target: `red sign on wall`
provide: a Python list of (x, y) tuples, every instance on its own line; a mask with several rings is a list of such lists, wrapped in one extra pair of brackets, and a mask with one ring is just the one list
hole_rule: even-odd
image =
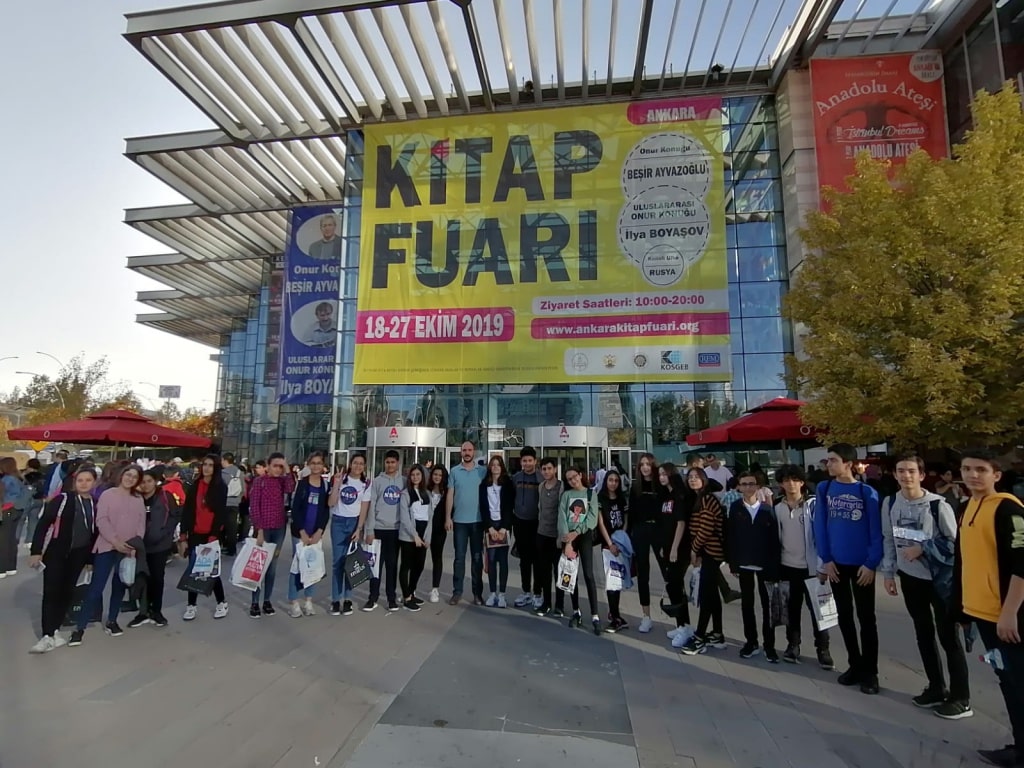
[(845, 179), (854, 173), (855, 159), (860, 152), (866, 151), (876, 158), (890, 161), (894, 167), (902, 165), (913, 151), (920, 147), (934, 157), (948, 156), (947, 124), (944, 103), (942, 56), (937, 50), (912, 53), (839, 59), (811, 59), (811, 80), (817, 165), (819, 186), (830, 186), (841, 190), (846, 189)]

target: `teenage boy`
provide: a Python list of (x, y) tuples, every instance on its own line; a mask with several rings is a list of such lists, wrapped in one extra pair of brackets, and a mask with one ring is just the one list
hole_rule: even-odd
[(513, 519), (513, 530), (516, 548), (520, 563), (522, 594), (514, 600), (514, 606), (521, 608), (529, 606), (535, 610), (540, 608), (542, 604), (540, 584), (534, 584), (532, 579), (537, 535), (540, 475), (537, 471), (537, 458), (535, 449), (526, 445), (520, 452), (521, 470), (512, 477), (516, 492)]
[[(815, 577), (821, 565), (815, 545), (813, 527), (815, 499), (807, 497), (804, 472), (798, 465), (785, 465), (776, 472), (776, 479), (785, 496), (774, 506), (778, 522), (781, 551), (780, 580), (789, 583), (786, 632), (787, 646), (782, 659), (791, 664), (799, 663), (801, 654), (801, 614), (805, 603), (814, 621), (814, 613), (805, 583), (807, 579)], [(834, 670), (834, 663), (830, 653), (830, 641), (828, 630), (819, 630), (814, 627), (814, 638), (819, 666), (826, 670)]]
[[(882, 529), (884, 540), (884, 554), (880, 569), (887, 594), (896, 598), (899, 592), (895, 578), (898, 573), (905, 604), (913, 623), (918, 647), (928, 684), (922, 693), (911, 700), (915, 706), (934, 709), (936, 716), (952, 720), (972, 717), (967, 661), (956, 624), (956, 616), (950, 608), (953, 544), (956, 538), (956, 522), (953, 510), (941, 496), (925, 491), (921, 484), (925, 476), (925, 463), (918, 455), (909, 454), (899, 457), (896, 466), (896, 478), (901, 491), (881, 501)], [(947, 691), (935, 635), (946, 654), (950, 685)]]
[(386, 569), (385, 591), (388, 602), (388, 613), (400, 610), (396, 599), (399, 550), (399, 506), (406, 479), (400, 474), (400, 456), (397, 450), (388, 450), (385, 454), (383, 471), (372, 481), (370, 493), (371, 498), (366, 520), (365, 542), (371, 546), (376, 538), (380, 540), (379, 568), (378, 578), (370, 578), (369, 597), (361, 610), (368, 612), (375, 610), (379, 599), (381, 578)]
[(455, 557), (453, 567), (453, 593), (448, 605), (456, 605), (460, 602), (464, 587), (465, 573), (465, 559), (468, 548), (471, 561), (471, 585), (476, 605), (483, 606), (483, 529), (480, 521), (479, 488), (486, 474), (486, 468), (475, 461), (475, 445), (467, 440), (461, 447), (461, 463), (451, 470), (446, 500), (446, 529), (454, 534)]
[[(857, 457), (855, 447), (845, 442), (829, 446), (826, 463), (829, 479), (819, 484), (816, 493), (814, 524), (815, 541), (822, 564), (819, 576), (820, 582), (831, 581), (838, 614), (839, 627), (849, 659), (849, 668), (838, 677), (839, 684), (846, 686), (860, 685), (861, 692), (871, 695), (878, 694), (878, 637), (875, 610), (875, 573), (884, 554), (878, 496), (875, 490), (853, 478), (853, 465)], [(860, 625), (860, 638), (857, 629), (858, 620)]]
[(554, 458), (545, 457), (540, 461), (541, 482), (538, 488), (538, 523), (534, 551), (535, 559), (534, 564), (533, 583), (534, 589), (541, 595), (541, 604), (533, 609), (536, 616), (547, 616), (553, 609), (551, 590), (559, 555), (557, 526), (562, 485), (557, 476), (557, 464)]
[(755, 586), (761, 607), (765, 657), (772, 665), (780, 662), (774, 646), (775, 633), (771, 621), (769, 585), (779, 580), (781, 546), (778, 533), (778, 523), (772, 506), (759, 500), (760, 483), (755, 473), (743, 471), (736, 477), (742, 498), (732, 504), (726, 524), (726, 553), (731, 572), (739, 578), (745, 643), (740, 652), (742, 658), (750, 658), (760, 653), (756, 616), (754, 606)]
[(1013, 494), (996, 492), (996, 484), (1002, 479), (1001, 464), (994, 454), (984, 449), (966, 451), (961, 460), (961, 476), (971, 495), (960, 520), (954, 564), (954, 604), (962, 609), (962, 621), (975, 623), (996, 673), (1007, 710), (1014, 743), (1001, 749), (979, 751), (980, 757), (987, 763), (1005, 768), (1024, 768), (1024, 646), (1021, 642), (1024, 599), (1024, 508)]

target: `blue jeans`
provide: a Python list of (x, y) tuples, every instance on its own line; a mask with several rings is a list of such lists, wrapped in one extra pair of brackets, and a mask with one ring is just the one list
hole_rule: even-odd
[(455, 557), (453, 567), (453, 596), (457, 597), (462, 595), (465, 577), (465, 558), (468, 547), (471, 557), (471, 584), (473, 595), (478, 598), (482, 597), (483, 587), (482, 571), (483, 561), (483, 531), (480, 523), (460, 523), (456, 522), (453, 526)]
[[(289, 573), (289, 579), (288, 600), (294, 601), (299, 599), (300, 590), (305, 598), (312, 598), (314, 594), (314, 589), (315, 585), (304, 588), (300, 580), (302, 574), (293, 574)], [(297, 549), (297, 545), (301, 543), (301, 539), (296, 537), (292, 537), (293, 552)]]
[(352, 588), (346, 575), (344, 565), (351, 543), (351, 538), (358, 524), (358, 517), (344, 517), (336, 515), (332, 515), (330, 528), (331, 536), (333, 570), (332, 575), (332, 603), (350, 599)]
[(509, 546), (493, 547), (487, 549), (489, 590), (493, 593), (504, 593), (507, 587), (509, 568)]
[(259, 607), (261, 600), (261, 591), (263, 595), (263, 601), (270, 602), (275, 583), (277, 566), (285, 538), (286, 528), (277, 529), (263, 529), (264, 542), (275, 544), (275, 551), (264, 578), (264, 586), (262, 590), (258, 588), (252, 594), (251, 604)]
[(107, 616), (107, 623), (115, 622), (118, 617), (126, 586), (121, 582), (118, 571), (118, 566), (121, 556), (117, 551), (112, 551), (94, 555), (93, 572), (87, 604), (79, 615), (76, 630), (83, 631), (87, 628), (90, 616), (94, 615), (98, 606), (102, 607), (103, 593), (112, 574), (113, 580)]

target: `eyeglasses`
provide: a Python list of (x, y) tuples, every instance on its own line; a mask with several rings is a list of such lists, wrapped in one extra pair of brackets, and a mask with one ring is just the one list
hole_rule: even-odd
[(740, 487), (756, 487), (758, 483), (754, 482), (741, 482), (737, 484)]

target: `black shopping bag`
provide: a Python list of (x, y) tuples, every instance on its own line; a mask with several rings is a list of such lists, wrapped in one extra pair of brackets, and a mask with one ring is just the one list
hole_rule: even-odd
[(353, 589), (371, 578), (371, 571), (368, 559), (362, 548), (357, 546), (351, 551), (347, 555), (344, 562), (344, 570), (350, 585)]
[(212, 594), (214, 587), (214, 578), (198, 577), (193, 575), (191, 567), (188, 567), (177, 584), (177, 589), (188, 592), (195, 592), (204, 596), (208, 596)]
[[(74, 588), (73, 592), (72, 603), (63, 622), (64, 627), (76, 626), (81, 615), (86, 609), (86, 604), (90, 589), (90, 584), (84, 584)], [(89, 619), (89, 623), (102, 623), (102, 601), (96, 605)]]

